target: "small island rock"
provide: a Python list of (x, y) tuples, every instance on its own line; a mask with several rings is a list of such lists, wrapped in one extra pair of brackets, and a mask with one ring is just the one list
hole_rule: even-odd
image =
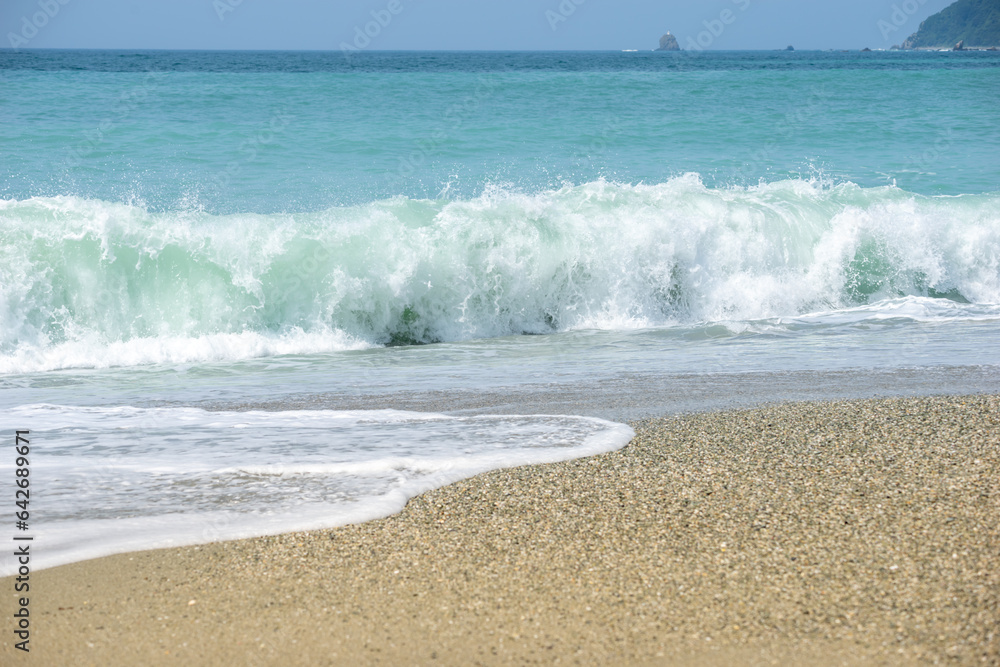
[(678, 42), (675, 36), (673, 36), (669, 31), (660, 38), (658, 51), (679, 51), (681, 50)]

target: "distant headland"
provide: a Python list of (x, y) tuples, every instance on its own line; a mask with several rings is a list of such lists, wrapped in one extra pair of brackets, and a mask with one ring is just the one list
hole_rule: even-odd
[[(979, 51), (1000, 49), (1000, 0), (958, 0), (940, 12), (928, 18), (920, 24), (918, 31), (910, 36), (901, 44), (894, 45), (891, 50), (932, 50)], [(884, 38), (900, 30), (907, 21), (910, 10), (898, 9), (900, 16), (889, 21), (879, 21)], [(676, 37), (669, 31), (660, 38), (658, 51), (681, 51), (680, 46)], [(788, 46), (785, 51), (794, 51), (793, 46)], [(864, 48), (863, 52), (871, 52), (871, 48)], [(692, 48), (700, 49), (692, 43)]]
[(1000, 2), (996, 0), (959, 0), (921, 23), (918, 30), (900, 45), (892, 48), (905, 50), (924, 49), (985, 50), (1000, 47)]

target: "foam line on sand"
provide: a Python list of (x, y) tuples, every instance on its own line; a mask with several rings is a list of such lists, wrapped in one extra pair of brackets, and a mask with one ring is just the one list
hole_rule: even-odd
[[(524, 664), (914, 664), (921, 660), (954, 664), (996, 664), (1000, 655), (1000, 396), (801, 403), (743, 411), (679, 416), (635, 423), (636, 440), (619, 452), (574, 461), (491, 472), (417, 497), (400, 515), (338, 529), (109, 557), (32, 574), (32, 664)], [(12, 635), (4, 633), (0, 662), (15, 665)], [(13, 595), (4, 595), (3, 617), (10, 619)]]

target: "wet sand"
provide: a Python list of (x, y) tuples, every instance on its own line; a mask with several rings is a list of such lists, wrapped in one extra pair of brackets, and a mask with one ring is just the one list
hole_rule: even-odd
[[(9, 629), (0, 643), (0, 664), (464, 665), (469, 664), (912, 664), (921, 660), (963, 665), (1000, 663), (1000, 396), (807, 403), (636, 422), (637, 438), (621, 452), (576, 461), (493, 472), (420, 496), (396, 516), (359, 526), (109, 557), (31, 574), (31, 654), (17, 652)], [(13, 610), (13, 580), (0, 580), (8, 628)]]

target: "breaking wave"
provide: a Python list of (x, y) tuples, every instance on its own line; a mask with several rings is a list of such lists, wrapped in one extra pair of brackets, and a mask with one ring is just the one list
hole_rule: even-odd
[(585, 329), (622, 329), (786, 317), (868, 307), (910, 296), (946, 300), (955, 306), (1000, 303), (1000, 194), (929, 198), (892, 187), (868, 188), (793, 180), (748, 187), (709, 188), (693, 173), (658, 184), (623, 185), (601, 181), (533, 194), (494, 188), (471, 200), (435, 201), (400, 198), (310, 213), (213, 215), (197, 211), (153, 212), (138, 206), (69, 197), (0, 201), (0, 372), (231, 359)]

